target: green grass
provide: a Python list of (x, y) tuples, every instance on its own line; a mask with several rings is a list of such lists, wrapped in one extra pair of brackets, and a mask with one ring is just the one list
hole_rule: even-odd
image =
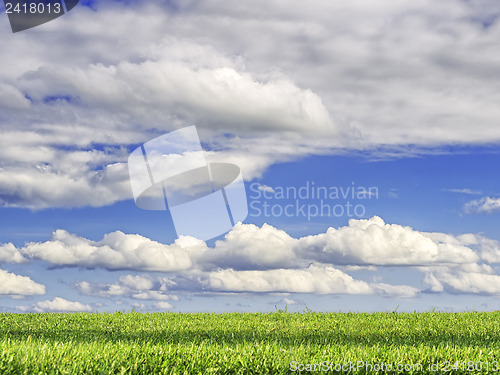
[[(58, 374), (87, 373), (140, 374), (144, 373), (165, 374), (289, 374), (300, 364), (330, 363), (339, 364), (361, 361), (372, 364), (391, 364), (395, 374), (397, 364), (422, 364), (424, 371), (404, 371), (400, 373), (444, 373), (428, 371), (428, 366), (439, 362), (440, 371), (444, 369), (445, 361), (451, 362), (449, 374), (467, 373), (467, 366), (482, 363), (484, 374), (488, 363), (489, 373), (500, 373), (500, 368), (495, 372), (495, 363), (500, 360), (500, 313), (396, 313), (291, 313), (219, 314), (133, 313), (106, 314), (0, 314), (0, 374), (16, 373), (33, 374), (41, 373)], [(358, 373), (366, 373), (365, 366), (358, 371), (322, 372), (298, 371), (294, 373)], [(452, 370), (454, 362), (458, 362), (458, 370)], [(295, 360), (298, 365), (289, 364)], [(481, 373), (475, 370), (468, 373)]]

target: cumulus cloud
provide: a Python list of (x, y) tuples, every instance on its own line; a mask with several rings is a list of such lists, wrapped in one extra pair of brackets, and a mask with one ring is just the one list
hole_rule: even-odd
[(313, 257), (320, 261), (344, 265), (418, 265), (442, 263), (474, 263), (480, 258), (473, 250), (463, 245), (452, 236), (433, 234), (416, 231), (411, 228), (395, 224), (386, 224), (379, 216), (364, 220), (351, 219), (348, 226), (337, 229), (329, 228), (326, 233), (299, 239), (299, 245), (306, 256)]
[(239, 223), (225, 236), (224, 240), (217, 241), (213, 250), (204, 252), (198, 261), (201, 266), (222, 267), (229, 267), (239, 269), (264, 269), (271, 268), (290, 267), (297, 264), (298, 258), (294, 248), (298, 240), (291, 237), (284, 231), (278, 229), (270, 225), (265, 224), (261, 227), (251, 224), (243, 224)]
[(24, 296), (31, 295), (41, 295), (45, 294), (46, 290), (44, 285), (37, 283), (30, 278), (25, 276), (22, 276), (7, 272), (7, 271), (0, 269), (0, 295)]
[(69, 233), (63, 230), (58, 230), (54, 232), (52, 240), (41, 243), (28, 243), (20, 250), (23, 254), (31, 258), (43, 260), (58, 266), (77, 266), (91, 268), (104, 268), (109, 270), (128, 269), (151, 271), (175, 271), (189, 269), (192, 265), (192, 254), (206, 250), (206, 243), (195, 239), (187, 237), (176, 240), (174, 244), (165, 245), (138, 235), (125, 234), (119, 231), (107, 234), (101, 241), (92, 241)]
[(12, 243), (8, 243), (6, 244), (0, 245), (0, 262), (17, 263), (22, 263), (27, 261), (27, 260)]
[(80, 303), (80, 302), (69, 301), (63, 298), (59, 297), (55, 297), (52, 301), (48, 300), (40, 301), (31, 306), (31, 308), (21, 307), (17, 307), (26, 310), (33, 310), (37, 312), (76, 312), (80, 311), (85, 312), (89, 312), (93, 310), (90, 305)]
[(404, 265), (409, 266), (433, 264), (475, 263), (484, 256), (491, 260), (500, 255), (500, 249), (495, 242), (479, 236), (472, 235), (457, 237), (441, 233), (429, 233), (417, 231), (410, 227), (385, 223), (379, 216), (368, 219), (351, 219), (348, 226), (337, 228), (330, 228), (324, 233), (295, 239), (285, 232), (267, 224), (260, 227), (250, 224), (237, 224), (221, 241), (217, 241), (213, 250), (202, 253), (197, 261), (201, 267), (226, 267), (240, 270), (302, 267), (313, 261), (340, 266), (353, 270), (363, 267), (374, 270), (374, 266)]

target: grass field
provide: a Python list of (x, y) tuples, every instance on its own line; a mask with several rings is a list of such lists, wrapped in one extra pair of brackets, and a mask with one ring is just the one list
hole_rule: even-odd
[[(0, 374), (16, 373), (33, 374), (39, 373), (68, 374), (76, 373), (153, 374), (216, 374), (365, 373), (381, 373), (392, 365), (392, 373), (450, 373), (500, 373), (500, 313), (390, 313), (290, 313), (278, 311), (274, 313), (224, 314), (139, 313), (90, 314), (86, 313), (64, 314), (0, 314)], [(397, 365), (406, 365), (406, 370), (399, 371)]]

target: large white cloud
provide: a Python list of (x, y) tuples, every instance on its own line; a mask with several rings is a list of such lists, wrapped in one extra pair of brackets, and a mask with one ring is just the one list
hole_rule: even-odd
[[(197, 114), (210, 119), (210, 127), (234, 128), (243, 133), (247, 125), (254, 130), (303, 131), (336, 134), (336, 129), (320, 98), (309, 90), (303, 90), (285, 79), (260, 82), (248, 73), (239, 72), (232, 67), (225, 66), (193, 69), (181, 63), (165, 60), (136, 63), (123, 62), (111, 67), (93, 64), (80, 69), (72, 68), (45, 67), (25, 75), (26, 87), (33, 81), (42, 83), (42, 89), (32, 93), (35, 98), (40, 100), (56, 92), (70, 93), (92, 107), (121, 108), (121, 116), (125, 114), (142, 120), (141, 123), (158, 122), (154, 117), (169, 107), (169, 114)], [(43, 86), (43, 82), (52, 82), (52, 86)], [(195, 116), (191, 115), (192, 120), (196, 120)]]
[(326, 233), (301, 238), (299, 244), (306, 256), (313, 257), (318, 260), (335, 264), (356, 265), (368, 264), (373, 265), (414, 265), (460, 263), (474, 263), (479, 260), (479, 256), (470, 248), (466, 247), (452, 236), (420, 232), (408, 227), (395, 224), (386, 224), (379, 216), (364, 220), (351, 219), (348, 226), (337, 229), (329, 228)]
[(224, 240), (217, 241), (214, 249), (203, 253), (201, 258), (198, 259), (199, 264), (206, 267), (230, 267), (242, 270), (247, 269), (265, 269), (272, 268), (291, 267), (298, 264), (300, 260), (294, 249), (298, 240), (293, 238), (284, 231), (278, 229), (268, 224), (258, 227), (252, 224), (243, 224), (239, 223), (225, 236)]
[(235, 271), (231, 269), (222, 270), (211, 273), (208, 277), (207, 283), (208, 287), (216, 291), (237, 292), (282, 292), (328, 294), (372, 294), (376, 293), (409, 297), (413, 297), (418, 293), (418, 289), (410, 286), (401, 286), (382, 284), (373, 284), (358, 280), (343, 272), (330, 266), (313, 264), (304, 269), (278, 269), (263, 271)]
[[(446, 0), (437, 4), (428, 0), (373, 3), (365, 0), (342, 3), (313, 0), (305, 10), (301, 3), (253, 1), (229, 7), (219, 0), (181, 4), (140, 2), (134, 5), (99, 1), (97, 13), (84, 6), (57, 20), (23, 33), (11, 34), (7, 23), (1, 24), (3, 50), (0, 78), (0, 124), (2, 131), (0, 174), (0, 204), (36, 208), (60, 206), (105, 205), (131, 196), (123, 163), (131, 147), (166, 132), (195, 122), (205, 143), (214, 146), (211, 157), (239, 163), (246, 178), (258, 176), (271, 164), (313, 154), (331, 153), (341, 147), (364, 148), (382, 145), (427, 145), (493, 142), (500, 141), (499, 84), (490, 77), (498, 75), (500, 56), (496, 47), (500, 32), (496, 18), (500, 12), (498, 1), (470, 2)], [(78, 152), (99, 150), (101, 144), (117, 146), (84, 158)], [(229, 140), (226, 133), (236, 135)]]
[(46, 290), (45, 286), (34, 281), (31, 278), (14, 274), (1, 269), (0, 270), (0, 295), (24, 296), (31, 295), (41, 295), (45, 294)]
[(206, 250), (206, 243), (189, 237), (177, 239), (173, 245), (165, 245), (138, 235), (128, 235), (118, 231), (106, 234), (101, 241), (92, 241), (69, 233), (63, 230), (58, 230), (54, 232), (52, 240), (41, 243), (29, 243), (20, 250), (25, 255), (31, 258), (44, 260), (58, 266), (77, 266), (91, 268), (104, 268), (109, 270), (132, 269), (151, 271), (176, 271), (188, 269), (192, 266), (192, 255)]
[(456, 237), (442, 233), (428, 233), (415, 230), (410, 227), (385, 223), (379, 216), (370, 219), (350, 220), (348, 226), (337, 228), (330, 228), (324, 233), (295, 239), (283, 231), (266, 224), (260, 227), (250, 224), (237, 224), (225, 237), (223, 241), (217, 241), (213, 250), (202, 253), (197, 261), (201, 267), (227, 267), (242, 270), (249, 269), (290, 268), (307, 265), (312, 261), (351, 267), (361, 266), (396, 265), (411, 266), (445, 264), (466, 264), (475, 263), (481, 259), (494, 262), (500, 255), (500, 245), (495, 241), (481, 236), (469, 234)]

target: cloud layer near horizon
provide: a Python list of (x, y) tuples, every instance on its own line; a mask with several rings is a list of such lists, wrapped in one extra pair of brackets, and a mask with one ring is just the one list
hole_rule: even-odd
[[(283, 231), (266, 224), (261, 227), (250, 224), (238, 224), (211, 248), (204, 242), (191, 237), (181, 237), (172, 244), (162, 244), (139, 235), (126, 234), (119, 231), (107, 234), (101, 241), (92, 241), (61, 230), (56, 231), (50, 241), (26, 243), (24, 247), (15, 250), (13, 257), (47, 262), (52, 266), (113, 270), (152, 271), (167, 273), (169, 278), (153, 279), (148, 276), (129, 276), (121, 278), (114, 284), (95, 284), (83, 281), (75, 285), (81, 293), (101, 297), (124, 296), (135, 299), (161, 300), (175, 299), (175, 293), (184, 291), (278, 293), (354, 294), (375, 294), (411, 297), (422, 291), (437, 292), (500, 294), (500, 277), (493, 268), (500, 260), (500, 243), (473, 233), (456, 236), (443, 233), (420, 232), (406, 226), (385, 223), (379, 216), (364, 220), (351, 219), (348, 226), (328, 229), (325, 233), (295, 239)], [(350, 271), (358, 269), (374, 270), (378, 267), (409, 267), (419, 270), (428, 289), (422, 289), (409, 285), (393, 285), (379, 281), (371, 282), (356, 279), (349, 275)]]

